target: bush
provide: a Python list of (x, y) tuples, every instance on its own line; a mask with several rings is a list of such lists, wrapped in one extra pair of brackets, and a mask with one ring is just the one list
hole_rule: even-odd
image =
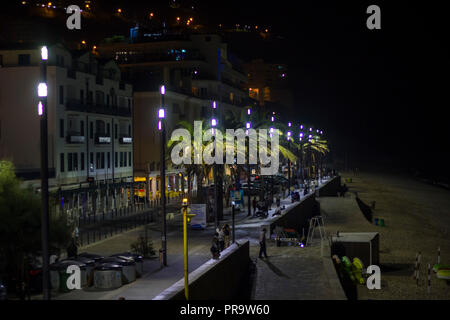
[(147, 237), (147, 233), (146, 231), (144, 236), (142, 234), (138, 236), (137, 240), (130, 245), (132, 252), (141, 255), (145, 258), (147, 258), (151, 257), (155, 255), (155, 251), (153, 247), (153, 243), (151, 237)]

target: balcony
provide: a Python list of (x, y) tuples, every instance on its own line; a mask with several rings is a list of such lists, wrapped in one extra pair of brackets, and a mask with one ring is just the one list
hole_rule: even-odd
[(67, 69), (67, 77), (72, 79), (76, 79), (76, 70), (74, 69)]
[(132, 142), (132, 137), (126, 136), (121, 136), (119, 139), (119, 143), (122, 144), (131, 144)]
[(93, 103), (89, 101), (85, 103), (79, 100), (73, 99), (69, 99), (66, 104), (66, 110), (69, 111), (85, 112), (92, 113), (111, 115), (126, 117), (131, 117), (132, 114), (130, 109), (122, 107), (113, 106), (109, 106), (97, 104), (93, 104)]
[(67, 134), (66, 139), (67, 143), (72, 144), (83, 144), (85, 141), (85, 136), (81, 135), (81, 133), (73, 132)]
[(98, 144), (110, 144), (111, 142), (111, 137), (106, 135), (106, 133), (97, 133), (95, 136), (95, 143)]

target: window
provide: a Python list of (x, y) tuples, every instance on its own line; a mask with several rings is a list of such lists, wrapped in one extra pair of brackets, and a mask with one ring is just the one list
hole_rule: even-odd
[(64, 138), (64, 119), (60, 119), (60, 138)]
[(81, 164), (80, 168), (81, 166), (81, 171), (85, 170), (84, 161), (85, 161), (84, 157), (84, 153), (83, 151), (80, 155), (80, 160)]
[(68, 153), (68, 170), (69, 172), (73, 171), (73, 155), (72, 153)]
[(101, 168), (104, 169), (105, 167), (105, 152), (102, 152), (101, 155)]
[(131, 156), (131, 152), (129, 152), (128, 156), (129, 154), (129, 164), (131, 168), (132, 165)]
[(110, 133), (110, 125), (111, 124), (107, 123), (107, 136), (111, 137), (109, 136), (111, 136)]
[(73, 171), (78, 171), (78, 153), (73, 153)]
[(81, 104), (84, 104), (84, 91), (82, 90), (80, 90), (80, 100)]
[(94, 167), (94, 157), (93, 152), (90, 152), (90, 169), (93, 169)]
[(82, 119), (80, 122), (80, 135), (83, 136), (85, 135), (84, 128), (84, 122)]
[(120, 152), (120, 167), (123, 167), (123, 152)]
[(21, 66), (25, 66), (30, 65), (30, 54), (19, 54), (18, 57), (18, 64)]
[(114, 132), (115, 138), (116, 140), (118, 136), (118, 127), (116, 123), (115, 125), (115, 130), (114, 128), (115, 134)]
[(129, 125), (128, 128), (128, 136), (131, 137), (131, 125)]
[(115, 152), (115, 165), (116, 169), (118, 166), (118, 154), (119, 153)]
[(106, 105), (109, 106), (110, 104), (110, 97), (108, 93), (107, 96)]
[(93, 122), (90, 122), (90, 139), (93, 139), (93, 133), (94, 129), (93, 126)]
[(124, 154), (124, 167), (127, 167), (127, 155), (125, 151)]
[(60, 172), (64, 172), (65, 168), (64, 167), (64, 153), (61, 153), (60, 156)]
[(60, 85), (59, 88), (59, 102), (60, 104), (64, 104), (64, 86)]
[(107, 168), (110, 169), (111, 167), (111, 154), (109, 151), (107, 154)]

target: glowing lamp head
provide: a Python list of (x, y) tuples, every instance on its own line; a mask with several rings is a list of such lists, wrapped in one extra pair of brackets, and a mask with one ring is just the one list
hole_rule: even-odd
[(300, 125), (300, 129), (303, 130), (303, 125)]
[(217, 125), (217, 120), (214, 118), (212, 118), (211, 121), (211, 125), (212, 127), (216, 127)]
[(158, 115), (160, 119), (164, 119), (165, 117), (165, 109), (161, 108), (162, 109), (159, 109)]
[(250, 115), (251, 114), (251, 110), (249, 107), (247, 110), (247, 114)]
[(212, 104), (213, 109), (216, 109), (217, 108), (217, 104), (216, 101), (213, 101), (213, 106)]
[(301, 133), (299, 135), (300, 137), (304, 137), (302, 136), (305, 134)]
[(310, 139), (312, 139), (312, 135), (311, 134), (307, 137)]
[(302, 243), (300, 243), (300, 247), (303, 248), (304, 246), (304, 244)]
[(188, 204), (188, 199), (187, 198), (183, 198), (182, 201), (182, 206), (187, 206)]
[(274, 122), (274, 116), (271, 117), (271, 122)]
[(246, 129), (249, 129), (251, 127), (251, 123), (249, 122), (247, 122), (246, 125)]
[(272, 127), (271, 126), (269, 132), (272, 134), (274, 132), (274, 128)]
[(312, 130), (311, 126), (309, 129), (310, 133)]
[(39, 101), (38, 106), (38, 115), (41, 116), (43, 115), (43, 105), (41, 101)]
[(38, 86), (38, 96), (41, 97), (47, 97), (47, 84), (45, 83), (40, 83)]
[(323, 131), (320, 131), (321, 136), (323, 133)]
[(48, 48), (45, 46), (44, 45), (41, 49), (41, 59), (44, 60), (48, 60)]
[(288, 124), (288, 127), (291, 127), (292, 125), (292, 123), (290, 121)]
[(162, 128), (162, 122), (160, 119), (158, 122), (158, 130), (160, 130), (161, 132)]
[(165, 87), (163, 84), (160, 88), (160, 91), (161, 95), (165, 95), (166, 91)]

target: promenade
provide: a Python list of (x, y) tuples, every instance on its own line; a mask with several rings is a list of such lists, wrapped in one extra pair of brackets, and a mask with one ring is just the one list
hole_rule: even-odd
[[(329, 270), (324, 265), (323, 259), (320, 255), (320, 246), (314, 245), (308, 248), (290, 247), (276, 247), (272, 242), (268, 240), (268, 260), (258, 259), (259, 247), (258, 237), (262, 225), (267, 225), (273, 218), (274, 208), (269, 211), (269, 216), (265, 219), (247, 217), (247, 213), (246, 209), (236, 213), (236, 240), (250, 240), (250, 252), (251, 258), (256, 264), (257, 270), (251, 299), (340, 299), (339, 295), (334, 293), (333, 283), (329, 281)], [(121, 297), (134, 300), (147, 300), (153, 298), (179, 280), (183, 278), (183, 249), (181, 213), (177, 213), (173, 220), (168, 221), (167, 245), (168, 259), (168, 266), (162, 267), (158, 258), (144, 260), (144, 275), (133, 282), (115, 290), (107, 291), (102, 291), (92, 288), (87, 288), (57, 295), (54, 299), (69, 300), (116, 300)], [(205, 230), (189, 230), (189, 270), (193, 271), (211, 258), (210, 249), (212, 239), (214, 232), (214, 227), (211, 223)], [(120, 252), (128, 251), (130, 243), (136, 240), (139, 234), (144, 233), (144, 227), (139, 227), (81, 248), (78, 251), (100, 254), (106, 256)], [(161, 228), (159, 223), (150, 223), (148, 231), (153, 240), (155, 250), (158, 251), (160, 247)], [(299, 203), (291, 203), (290, 197), (281, 200), (281, 205), (286, 207), (282, 214)], [(220, 225), (231, 224), (231, 210), (226, 210)]]

